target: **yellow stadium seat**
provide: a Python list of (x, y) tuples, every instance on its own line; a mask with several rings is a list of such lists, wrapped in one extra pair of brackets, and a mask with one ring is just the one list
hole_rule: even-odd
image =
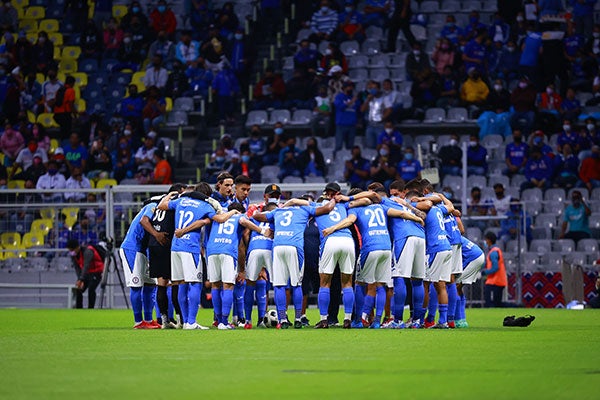
[(39, 212), (42, 219), (47, 219), (54, 220), (54, 219), (56, 216), (56, 210), (53, 208), (47, 208), (43, 209), (40, 209)]
[(38, 38), (38, 33), (36, 32), (28, 32), (30, 33), (26, 33), (26, 36), (27, 40), (33, 44), (35, 44)]
[(75, 98), (78, 99), (76, 98), (81, 98), (81, 90), (79, 86), (75, 85), (73, 88), (75, 93)]
[(62, 57), (64, 58), (77, 59), (81, 54), (81, 48), (78, 46), (65, 46), (62, 51)]
[(48, 33), (48, 38), (53, 42), (54, 46), (63, 46), (64, 42), (63, 36), (62, 33), (56, 32), (52, 32)]
[(44, 74), (42, 73), (36, 73), (36, 81), (42, 85), (46, 80), (46, 78)]
[(24, 248), (39, 247), (44, 245), (44, 237), (45, 235), (35, 232), (28, 232), (23, 235), (22, 240), (22, 245)]
[(25, 181), (23, 180), (9, 180), (7, 183), (7, 188), (10, 189), (24, 189)]
[(11, 3), (14, 7), (23, 9), (29, 5), (29, 0), (12, 0)]
[(16, 232), (5, 232), (0, 235), (0, 242), (4, 248), (17, 247), (21, 246), (21, 237), (20, 233)]
[(53, 113), (42, 113), (38, 115), (37, 120), (36, 122), (42, 125), (43, 127), (48, 128), (58, 128), (60, 127), (56, 122), (53, 117)]
[(88, 75), (84, 72), (75, 72), (71, 74), (75, 79), (77, 87), (83, 86), (87, 86), (88, 82)]
[(26, 32), (35, 32), (37, 37), (38, 28), (38, 24), (36, 20), (34, 19), (21, 19), (19, 22), (19, 30), (22, 30)]
[(65, 82), (66, 74), (64, 72), (58, 71), (57, 73), (57, 77), (58, 81), (62, 82), (63, 83)]
[(60, 71), (66, 74), (70, 74), (74, 72), (77, 72), (78, 67), (76, 59), (64, 58), (59, 62), (59, 67)]
[(115, 186), (117, 185), (117, 181), (114, 179), (101, 179), (97, 181), (96, 186), (97, 189), (103, 189), (108, 186)]
[(90, 179), (90, 186), (92, 189), (96, 188), (96, 181), (94, 179)]
[(79, 212), (79, 208), (77, 207), (67, 207), (62, 209), (61, 214), (65, 216), (65, 225), (70, 231), (74, 225), (77, 221)]
[(30, 232), (43, 235), (45, 237), (53, 226), (53, 220), (44, 218), (42, 219), (37, 219), (33, 221), (31, 225)]
[(54, 138), (50, 140), (50, 145), (49, 152), (50, 154), (54, 154), (55, 150), (59, 147), (60, 147), (60, 144), (58, 140)]
[(35, 123), (36, 118), (34, 113), (32, 111), (28, 110), (27, 111), (27, 116), (28, 122), (32, 124)]
[(45, 8), (41, 6), (34, 6), (26, 8), (25, 13), (25, 18), (37, 20), (40, 20), (45, 18)]
[(47, 33), (54, 32), (58, 32), (59, 30), (59, 23), (57, 19), (44, 19), (39, 22), (38, 27), (40, 31), (46, 31)]
[(125, 5), (119, 4), (121, 5), (113, 5), (112, 10), (112, 16), (118, 20), (119, 21), (120, 21), (122, 17), (128, 13), (128, 9), (126, 5)]
[(62, 54), (61, 49), (59, 46), (55, 46), (53, 52), (53, 57), (55, 61), (60, 61), (61, 57), (62, 59)]
[(18, 7), (14, 7), (17, 12), (18, 19), (20, 20), (24, 18), (25, 17), (25, 13), (23, 8)]
[(173, 102), (171, 98), (169, 97), (165, 97), (165, 108), (166, 112), (168, 112), (172, 111), (173, 106)]
[(84, 99), (78, 98), (75, 100), (75, 104), (74, 104), (76, 112), (81, 113), (85, 112), (87, 109), (86, 101)]

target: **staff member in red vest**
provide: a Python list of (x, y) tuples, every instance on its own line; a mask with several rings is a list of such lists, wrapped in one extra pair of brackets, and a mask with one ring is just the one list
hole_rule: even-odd
[(77, 280), (75, 284), (77, 288), (76, 299), (76, 308), (83, 308), (83, 294), (88, 288), (88, 308), (94, 308), (96, 299), (96, 287), (100, 284), (104, 267), (104, 261), (96, 249), (90, 245), (81, 246), (76, 239), (70, 239), (66, 245), (72, 258), (77, 275)]
[(485, 307), (502, 307), (502, 302), (503, 292), (507, 284), (507, 276), (502, 251), (496, 244), (497, 237), (492, 231), (485, 234), (485, 240), (486, 246), (489, 250), (487, 255), (485, 269), (482, 270), (482, 276), (486, 277), (484, 291)]

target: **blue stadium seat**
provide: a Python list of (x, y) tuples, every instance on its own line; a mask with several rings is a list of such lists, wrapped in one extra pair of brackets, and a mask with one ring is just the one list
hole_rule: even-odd
[(97, 71), (99, 67), (98, 62), (96, 59), (84, 59), (79, 62), (79, 66), (78, 68), (80, 72), (84, 72), (88, 74), (92, 73)]

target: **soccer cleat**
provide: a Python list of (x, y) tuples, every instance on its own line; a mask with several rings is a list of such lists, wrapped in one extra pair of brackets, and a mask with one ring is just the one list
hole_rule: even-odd
[(379, 329), (381, 328), (381, 324), (379, 322), (375, 321), (368, 327), (371, 329)]
[(383, 329), (384, 325), (388, 324), (394, 321), (394, 319), (392, 318), (384, 318), (384, 322), (381, 325)]
[(425, 328), (430, 328), (436, 325), (435, 321), (427, 321), (426, 319), (424, 324), (423, 324)]
[(310, 326), (308, 318), (307, 319), (306, 315), (303, 315), (300, 319), (301, 322), (303, 326)]
[(425, 327), (421, 324), (420, 320), (415, 320), (410, 324), (409, 328), (412, 329), (421, 329)]
[(177, 329), (177, 325), (167, 320), (166, 322), (163, 318), (163, 324), (161, 325), (161, 329)]
[(158, 322), (154, 320), (153, 320), (149, 322), (147, 321), (143, 321), (146, 325), (146, 329), (159, 329), (163, 326), (160, 324), (158, 324)]
[(279, 329), (288, 329), (290, 325), (290, 324), (287, 320), (279, 323), (276, 328)]
[(462, 329), (464, 328), (468, 328), (469, 326), (466, 320), (464, 318), (463, 320), (459, 320), (455, 321), (455, 324), (456, 328)]
[(352, 324), (350, 320), (347, 319), (343, 321), (343, 329), (350, 329)]
[(408, 326), (402, 321), (398, 321), (400, 322), (395, 322), (395, 328), (393, 329), (406, 329)]
[(381, 326), (382, 329), (396, 329), (396, 322), (392, 319), (387, 319)]
[(132, 327), (135, 329), (148, 329), (147, 326), (144, 321), (142, 321), (137, 323)]
[(201, 325), (196, 322), (192, 324), (186, 323), (183, 328), (185, 330), (207, 330), (210, 328)]
[(233, 325), (229, 324), (219, 323), (219, 325), (217, 327), (218, 330), (231, 330), (233, 329)]
[(363, 327), (363, 325), (361, 321), (352, 321), (351, 324), (351, 328), (354, 329), (362, 329)]
[(264, 321), (261, 321), (257, 326), (257, 328), (262, 329), (266, 329), (267, 327), (267, 326)]
[(361, 319), (362, 325), (362, 327), (367, 328), (371, 325), (367, 320), (363, 319)]
[(183, 323), (182, 317), (179, 315), (175, 315), (176, 324), (175, 322), (176, 329), (182, 329), (184, 324)]
[(454, 320), (452, 321), (448, 321), (448, 323), (447, 323), (449, 328), (451, 329), (455, 329), (456, 325), (455, 327), (455, 322)]
[(236, 324), (232, 324), (233, 326), (241, 328), (245, 328), (246, 323), (239, 320), (238, 321)]
[(431, 329), (450, 329), (448, 325), (448, 323), (438, 323), (428, 328)]
[(246, 322), (244, 325), (244, 329), (249, 330), (253, 328), (252, 323), (250, 322)]
[(212, 324), (213, 327), (218, 327), (219, 323), (219, 322), (218, 320), (214, 320)]
[(314, 328), (317, 329), (327, 329), (329, 328), (329, 324), (328, 324), (327, 320), (321, 320), (316, 324)]
[(303, 326), (302, 322), (299, 320), (295, 320), (294, 325), (294, 329), (301, 329)]

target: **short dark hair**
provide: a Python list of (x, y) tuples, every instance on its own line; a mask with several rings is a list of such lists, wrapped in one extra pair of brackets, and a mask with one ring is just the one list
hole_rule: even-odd
[(390, 184), (390, 190), (393, 189), (400, 191), (403, 191), (405, 188), (405, 183), (403, 179), (399, 179), (394, 181)]
[(201, 182), (196, 185), (195, 184), (194, 191), (196, 191), (205, 194), (209, 198), (213, 191), (211, 187), (208, 183), (204, 182)]
[(72, 250), (78, 247), (79, 245), (79, 243), (77, 239), (69, 239), (66, 244), (66, 248)]
[(353, 196), (360, 193), (364, 191), (363, 189), (359, 188), (352, 188), (348, 191), (347, 195), (349, 196)]
[(384, 192), (386, 191), (384, 185), (379, 182), (373, 182), (367, 186), (368, 190), (371, 190), (375, 192), (379, 192), (383, 191)]
[(234, 182), (236, 185), (239, 184), (246, 184), (251, 185), (252, 183), (252, 179), (249, 177), (245, 175), (239, 175), (235, 178)]
[(180, 192), (186, 188), (187, 186), (186, 184), (180, 183), (174, 183), (169, 189), (169, 193), (175, 191)]
[(241, 213), (245, 213), (246, 210), (242, 204), (237, 202), (232, 202), (228, 207), (228, 211), (236, 210), (240, 212)]
[(495, 233), (491, 231), (487, 231), (489, 232), (486, 232), (484, 237), (488, 240), (493, 244), (495, 244), (497, 240), (497, 237)]
[(74, 85), (76, 81), (74, 77), (72, 76), (67, 76), (65, 80), (65, 84), (67, 84)]
[(263, 211), (270, 211), (275, 209), (276, 207), (277, 209), (277, 203), (270, 202), (264, 205), (266, 206), (263, 207)]
[(415, 191), (419, 193), (422, 193), (422, 188), (421, 181), (418, 180), (418, 179), (415, 179), (411, 180), (405, 184), (405, 190), (410, 191)]
[(418, 191), (414, 190), (410, 190), (406, 193), (405, 197), (408, 199), (409, 198), (416, 197), (420, 197), (421, 195)]

